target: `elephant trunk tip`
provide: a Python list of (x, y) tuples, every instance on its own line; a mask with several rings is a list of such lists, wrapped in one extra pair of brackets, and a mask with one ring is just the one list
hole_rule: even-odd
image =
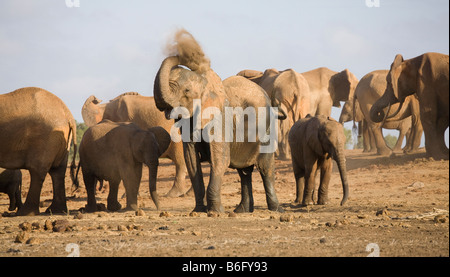
[(370, 112), (370, 117), (373, 122), (376, 123), (382, 122), (385, 117), (385, 114), (383, 110), (382, 109), (378, 110), (379, 109), (374, 109), (372, 108)]

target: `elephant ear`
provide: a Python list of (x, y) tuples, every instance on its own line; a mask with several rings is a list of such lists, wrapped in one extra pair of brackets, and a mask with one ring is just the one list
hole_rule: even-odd
[(98, 105), (103, 101), (92, 95), (84, 102), (82, 109), (82, 114), (83, 120), (88, 127), (94, 126), (96, 124), (102, 120), (104, 109), (104, 105)]
[(333, 102), (333, 106), (337, 107), (341, 107), (339, 101), (347, 101), (350, 93), (351, 85), (351, 78), (352, 78), (351, 74), (347, 69), (344, 70), (334, 75), (330, 78), (330, 85), (329, 83), (330, 92)]
[(398, 75), (400, 75), (397, 69), (402, 64), (404, 60), (402, 55), (401, 54), (397, 54), (394, 59), (393, 63), (391, 65), (390, 70), (386, 78), (389, 87), (390, 84), (392, 87), (392, 91), (394, 95), (397, 99), (399, 99), (398, 88), (398, 80), (400, 76)]
[(391, 65), (391, 70), (399, 66), (404, 60), (402, 55), (401, 54), (397, 54), (394, 59), (393, 63)]
[(307, 144), (311, 150), (313, 150), (316, 154), (320, 156), (324, 155), (324, 151), (321, 142), (319, 138), (319, 134), (321, 130), (321, 124), (320, 120), (316, 117), (311, 117), (309, 120), (306, 131), (306, 138)]
[(158, 152), (158, 157), (160, 157), (168, 148), (171, 142), (171, 138), (168, 132), (163, 128), (159, 126), (158, 126), (147, 129), (149, 132), (153, 133), (156, 139), (157, 148)]

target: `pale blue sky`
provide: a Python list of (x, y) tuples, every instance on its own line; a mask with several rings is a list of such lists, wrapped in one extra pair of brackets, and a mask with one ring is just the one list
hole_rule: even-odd
[[(37, 86), (48, 90), (60, 97), (68, 106), (77, 121), (82, 121), (81, 107), (87, 97), (92, 94), (106, 101), (126, 91), (136, 91), (144, 95), (152, 95), (153, 81), (161, 62), (164, 58), (163, 47), (171, 33), (181, 26), (192, 33), (200, 43), (211, 61), (213, 69), (224, 79), (244, 69), (255, 69), (263, 71), (267, 68), (287, 69), (292, 68), (299, 72), (307, 71), (322, 66), (338, 71), (347, 68), (360, 78), (370, 71), (378, 69), (388, 69), (395, 55), (400, 52), (406, 58), (411, 58), (426, 52), (449, 53), (449, 2), (445, 0), (418, 1), (404, 0), (380, 0), (380, 7), (368, 8), (365, 0), (332, 1), (328, 0), (305, 1), (293, 0), (228, 0), (224, 1), (206, 0), (178, 0), (160, 1), (138, 0), (80, 0), (80, 7), (67, 8), (65, 0), (0, 0), (0, 66), (1, 94), (26, 86)], [(333, 108), (333, 116), (338, 117), (341, 110)]]

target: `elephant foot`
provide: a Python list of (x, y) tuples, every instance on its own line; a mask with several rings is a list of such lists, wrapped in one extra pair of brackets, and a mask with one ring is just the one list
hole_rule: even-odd
[[(107, 203), (107, 209), (110, 211), (117, 211), (121, 209), (122, 208), (121, 204), (117, 201), (115, 202), (111, 202)], [(137, 209), (137, 204), (136, 207)]]
[(253, 205), (245, 205), (242, 203), (241, 203), (234, 209), (234, 213), (252, 213), (254, 210)]
[(39, 208), (30, 208), (25, 205), (18, 209), (18, 210), (16, 214), (18, 216), (32, 216), (39, 215), (40, 213)]
[(278, 212), (280, 213), (284, 213), (285, 211), (281, 206), (277, 205), (276, 207), (269, 207), (269, 210), (272, 211)]
[(66, 214), (68, 213), (68, 209), (66, 204), (62, 205), (52, 204), (46, 209), (45, 213), (56, 214)]
[(378, 155), (385, 156), (389, 156), (393, 153), (392, 150), (388, 149), (379, 149), (377, 152)]
[(317, 205), (327, 205), (328, 203), (328, 201), (327, 200), (323, 200), (319, 199), (317, 203)]
[(312, 206), (314, 205), (314, 202), (311, 200), (307, 201), (303, 201), (302, 204), (303, 207)]
[(128, 205), (128, 203), (125, 209), (125, 211), (137, 211), (138, 209), (138, 205), (136, 204), (132, 204)]
[(97, 212), (97, 205), (85, 205), (84, 212), (88, 213), (92, 213)]
[(184, 191), (186, 190), (182, 189), (181, 189), (175, 186), (173, 186), (168, 193), (163, 196), (165, 197), (172, 198), (179, 197), (184, 195)]
[(192, 212), (202, 212), (206, 213), (207, 211), (207, 207), (203, 205), (201, 206), (196, 206)]
[(190, 197), (195, 196), (194, 191), (192, 185), (189, 190), (185, 193), (181, 196), (183, 197)]
[(220, 204), (216, 204), (214, 205), (210, 205), (207, 210), (207, 212), (213, 212), (220, 213), (224, 213), (224, 207)]

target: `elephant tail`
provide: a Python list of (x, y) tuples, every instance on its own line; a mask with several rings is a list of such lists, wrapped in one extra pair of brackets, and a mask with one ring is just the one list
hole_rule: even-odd
[(77, 144), (76, 131), (76, 124), (74, 120), (70, 120), (69, 123), (70, 130), (69, 133), (69, 139), (68, 148), (70, 148), (70, 142), (72, 139), (73, 147), (73, 154), (71, 163), (70, 168), (70, 173), (71, 179), (75, 188), (75, 190), (79, 188), (78, 180), (77, 175), (78, 177), (78, 169), (75, 175), (76, 163), (76, 157), (78, 148)]

